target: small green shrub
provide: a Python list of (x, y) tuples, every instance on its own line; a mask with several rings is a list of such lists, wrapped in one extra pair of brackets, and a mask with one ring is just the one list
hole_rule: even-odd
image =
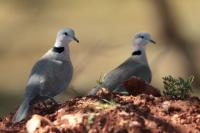
[(165, 97), (166, 96), (169, 97), (173, 99), (185, 99), (190, 96), (190, 95), (192, 91), (192, 83), (194, 79), (194, 76), (191, 76), (186, 79), (180, 78), (176, 79), (169, 75), (170, 76), (163, 77), (164, 89), (163, 93)]
[(104, 81), (106, 74), (103, 74), (103, 77), (102, 75), (102, 73), (99, 78), (96, 82), (98, 85), (102, 85)]

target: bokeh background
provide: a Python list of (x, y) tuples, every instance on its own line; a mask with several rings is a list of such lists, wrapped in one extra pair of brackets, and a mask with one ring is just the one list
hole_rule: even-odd
[(162, 76), (171, 75), (175, 77), (186, 77), (190, 75), (195, 75), (194, 89), (194, 95), (199, 95), (200, 82), (199, 78), (200, 66), (199, 58), (200, 54), (200, 41), (199, 37), (200, 33), (200, 20), (199, 13), (200, 1), (196, 0), (142, 0), (128, 0), (124, 1), (120, 0), (57, 0), (1, 0), (0, 3), (0, 116), (4, 115), (9, 112), (14, 110), (22, 101), (27, 79), (32, 66), (47, 50), (53, 46), (55, 40), (55, 36), (58, 30), (63, 27), (70, 27), (75, 29), (76, 34), (80, 41), (80, 44), (73, 43), (70, 45), (71, 49), (71, 56), (75, 70), (75, 74), (72, 82), (69, 88), (73, 88), (65, 91), (62, 95), (58, 96), (58, 100), (67, 99), (80, 95), (84, 95), (95, 85), (96, 81), (102, 74), (107, 73), (127, 58), (132, 53), (132, 39), (135, 33), (139, 31), (148, 31), (157, 43), (156, 45), (148, 45), (147, 52), (149, 62), (153, 75), (153, 80), (151, 84), (158, 88), (163, 89)]

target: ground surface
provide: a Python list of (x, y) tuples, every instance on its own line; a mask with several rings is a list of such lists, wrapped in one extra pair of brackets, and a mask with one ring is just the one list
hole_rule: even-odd
[(88, 132), (91, 133), (133, 133), (131, 132), (138, 133), (165, 132), (169, 133), (178, 132), (185, 133), (190, 132), (195, 133), (200, 132), (200, 101), (197, 97), (192, 97), (184, 101), (180, 100), (170, 100), (164, 97), (154, 97), (153, 95), (141, 94), (134, 96), (126, 96), (113, 93), (109, 93), (106, 89), (101, 89), (96, 96), (79, 97), (58, 105), (52, 105), (49, 101), (48, 105), (48, 109), (37, 105), (33, 106), (26, 120), (16, 124), (11, 124), (11, 117), (13, 116), (13, 112), (9, 114), (0, 120), (0, 132), (5, 132), (9, 133), (18, 132), (27, 132), (27, 130), (30, 132), (41, 132), (45, 133), (52, 132), (60, 133), (61, 132), (84, 133)]

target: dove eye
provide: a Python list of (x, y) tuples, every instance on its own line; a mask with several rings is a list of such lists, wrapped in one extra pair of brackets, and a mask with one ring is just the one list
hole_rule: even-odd
[(63, 34), (67, 36), (69, 34), (66, 32)]

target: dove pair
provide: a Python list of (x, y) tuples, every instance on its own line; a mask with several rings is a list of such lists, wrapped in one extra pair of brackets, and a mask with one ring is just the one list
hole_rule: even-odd
[[(73, 40), (79, 43), (79, 40), (75, 36), (75, 34), (73, 30), (69, 28), (65, 28), (60, 30), (57, 34), (56, 40), (53, 48), (52, 48), (37, 61), (33, 67), (27, 83), (24, 99), (22, 103), (18, 109), (12, 120), (14, 123), (19, 122), (24, 119), (27, 115), (30, 105), (39, 101), (43, 100), (50, 99), (54, 101), (53, 97), (59, 94), (65, 90), (68, 86), (72, 78), (73, 72), (73, 67), (71, 62), (70, 55), (69, 43)], [(145, 52), (145, 46), (150, 43), (155, 43), (151, 38), (150, 34), (146, 32), (140, 32), (135, 35), (133, 42), (134, 49), (132, 54), (126, 61), (106, 75), (105, 79), (102, 85), (98, 85), (88, 93), (91, 95), (95, 95), (98, 90), (102, 87), (105, 87), (112, 91), (116, 89), (120, 92), (120, 89), (123, 89), (122, 82), (127, 79), (133, 76), (139, 77), (143, 79), (148, 82), (152, 81), (151, 80), (151, 72), (147, 60)]]

